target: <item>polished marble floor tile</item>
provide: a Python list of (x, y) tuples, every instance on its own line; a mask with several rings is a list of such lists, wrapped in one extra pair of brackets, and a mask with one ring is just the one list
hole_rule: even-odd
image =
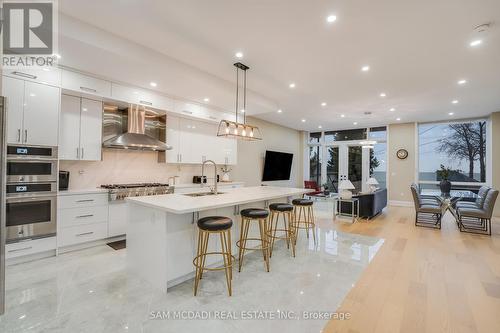
[[(6, 288), (7, 307), (5, 315), (0, 317), (0, 332), (203, 332), (320, 332), (328, 319), (324, 315), (333, 313), (383, 244), (383, 239), (344, 233), (335, 230), (331, 220), (331, 207), (326, 203), (316, 203), (316, 214), (319, 221), (317, 231), (317, 245), (304, 232), (300, 233), (296, 257), (292, 258), (284, 242), (277, 243), (271, 259), (271, 272), (265, 272), (261, 252), (254, 252), (246, 256), (242, 272), (233, 271), (233, 297), (227, 297), (224, 272), (208, 272), (200, 283), (199, 296), (193, 297), (193, 280), (171, 287), (165, 295), (126, 273), (126, 249), (116, 251), (106, 246), (101, 246), (27, 263), (7, 267)], [(317, 317), (307, 319), (306, 315)]]

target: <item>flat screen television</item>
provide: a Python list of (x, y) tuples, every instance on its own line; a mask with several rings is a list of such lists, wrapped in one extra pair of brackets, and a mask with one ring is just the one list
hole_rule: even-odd
[(268, 181), (289, 180), (292, 166), (293, 154), (289, 153), (280, 152), (272, 151), (267, 150), (265, 156), (265, 161), (263, 174), (262, 181)]

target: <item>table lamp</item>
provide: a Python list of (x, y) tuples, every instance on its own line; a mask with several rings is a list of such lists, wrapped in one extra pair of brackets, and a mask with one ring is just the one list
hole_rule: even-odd
[(377, 188), (377, 185), (379, 185), (379, 183), (374, 177), (370, 177), (366, 183), (368, 185), (369, 185), (370, 192), (375, 192)]
[(340, 195), (342, 199), (351, 199), (352, 197), (352, 193), (353, 192), (349, 191), (355, 189), (354, 185), (348, 180), (341, 180), (339, 184), (338, 188), (340, 191)]

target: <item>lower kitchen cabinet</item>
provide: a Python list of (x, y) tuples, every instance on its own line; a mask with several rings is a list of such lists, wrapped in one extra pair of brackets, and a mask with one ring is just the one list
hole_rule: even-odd
[(108, 237), (112, 237), (116, 236), (125, 235), (126, 233), (126, 225), (128, 216), (127, 215), (128, 207), (126, 202), (122, 200), (110, 202), (109, 206), (108, 227)]
[(58, 213), (57, 217), (58, 225), (57, 239), (58, 247), (62, 247), (79, 244), (92, 241), (101, 240), (108, 237), (108, 216), (109, 206), (107, 193), (99, 193), (95, 194), (66, 194), (58, 196)]
[(25, 241), (14, 243), (6, 244), (5, 249), (5, 258), (8, 259), (16, 258), (24, 256), (31, 255), (53, 250), (55, 251), (56, 247), (56, 237), (47, 237), (43, 238)]

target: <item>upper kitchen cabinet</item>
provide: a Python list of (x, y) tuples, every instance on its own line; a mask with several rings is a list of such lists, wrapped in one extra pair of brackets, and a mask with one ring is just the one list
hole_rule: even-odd
[(138, 104), (151, 107), (157, 109), (167, 111), (172, 111), (174, 107), (174, 103), (173, 100), (165, 96), (155, 93), (151, 91), (120, 85), (121, 84), (112, 83), (112, 92), (111, 97), (119, 101), (122, 101), (134, 104)]
[(101, 160), (102, 117), (102, 102), (89, 99), (66, 95), (62, 95), (61, 102), (61, 120), (60, 133), (59, 156), (60, 160), (79, 160), (96, 161)]
[(3, 79), (3, 93), (7, 100), (7, 113), (8, 119), (7, 138), (7, 142), (11, 144), (23, 144), (53, 146), (57, 146), (58, 140), (58, 136), (60, 93), (60, 88), (38, 83), (16, 79), (4, 76)]
[(61, 70), (58, 68), (38, 68), (36, 69), (19, 70), (21, 69), (11, 70), (4, 70), (3, 75), (24, 80), (36, 82), (40, 83), (59, 87), (61, 83)]
[(173, 116), (167, 115), (166, 124), (166, 143), (172, 147), (172, 149), (164, 152), (164, 162), (171, 163), (180, 163), (180, 118)]
[(62, 72), (61, 84), (61, 88), (77, 92), (84, 94), (94, 95), (102, 97), (111, 97), (111, 82), (89, 76), (80, 73), (64, 70)]

